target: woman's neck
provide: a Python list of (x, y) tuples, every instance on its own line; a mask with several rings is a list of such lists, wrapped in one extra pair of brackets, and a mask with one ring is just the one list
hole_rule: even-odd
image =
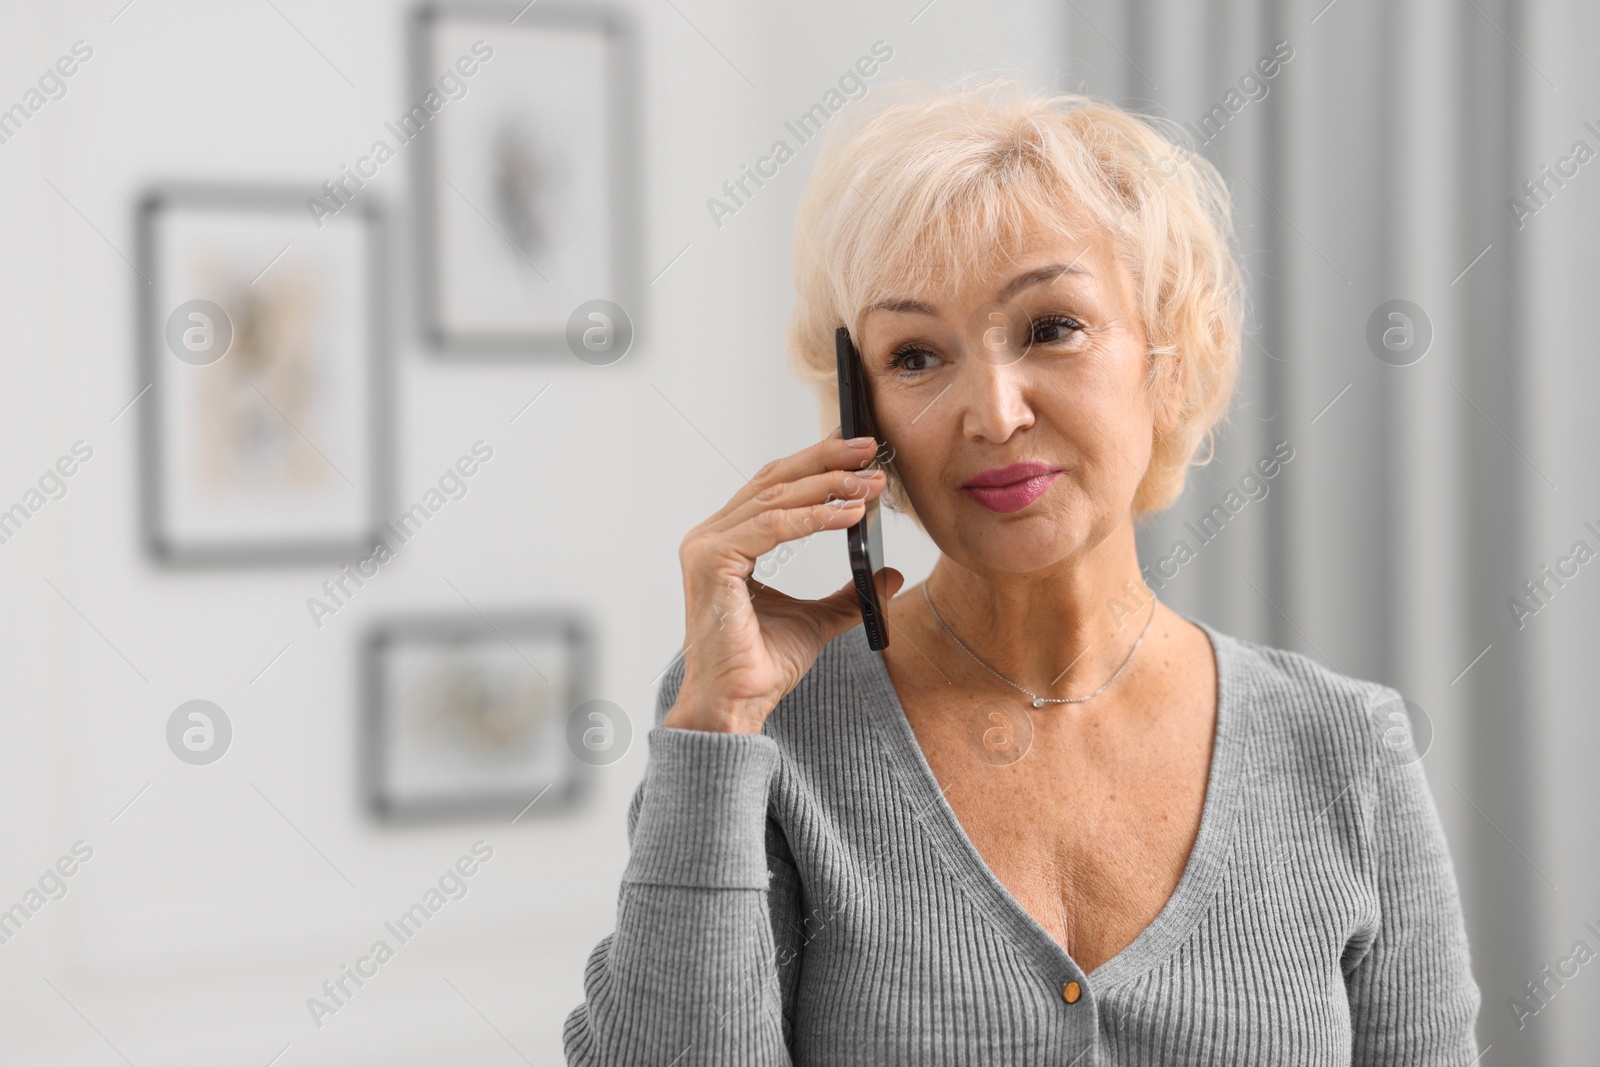
[[(1116, 558), (1066, 562), (1047, 574), (980, 574), (942, 555), (924, 585), (938, 616), (930, 621), (939, 638), (950, 643), (938, 621), (940, 617), (960, 641), (985, 664), (1013, 682), (1046, 698), (1081, 697), (1101, 685), (1125, 662), (1154, 610), (1154, 596), (1144, 584), (1131, 543), (1125, 551), (1115, 551)], [(967, 659), (959, 647), (950, 646), (955, 655)]]

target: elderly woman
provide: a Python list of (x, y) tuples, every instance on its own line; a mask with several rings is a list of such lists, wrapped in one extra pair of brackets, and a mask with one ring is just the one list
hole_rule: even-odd
[[(1389, 746), (1371, 725), (1396, 691), (1231, 635), (1161, 604), (1142, 582), (1134, 522), (1176, 500), (1199, 445), (1225, 414), (1240, 358), (1242, 304), (1226, 189), (1214, 167), (1163, 135), (1157, 122), (1078, 95), (1039, 96), (1005, 81), (959, 91), (889, 86), (848, 109), (830, 127), (794, 231), (798, 298), (788, 333), (791, 357), (836, 415), (834, 329), (845, 325), (858, 346), (882, 444), (831, 435), (767, 466), (683, 540), (686, 645), (660, 691), (645, 777), (633, 800), (615, 931), (595, 948), (563, 1037), (569, 1063), (591, 1065), (1471, 1064), (1479, 1000), (1447, 844), (1414, 746)], [(891, 568), (878, 573), (892, 640), (882, 654), (870, 650), (851, 586), (817, 602), (794, 599), (751, 579), (758, 558), (790, 540), (860, 522), (868, 498), (913, 516), (941, 551), (929, 577), (912, 591)]]

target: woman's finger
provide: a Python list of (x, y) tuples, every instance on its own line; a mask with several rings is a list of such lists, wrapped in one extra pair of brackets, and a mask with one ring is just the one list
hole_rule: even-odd
[(736, 571), (743, 577), (752, 572), (757, 560), (781, 544), (822, 530), (847, 528), (860, 520), (864, 512), (865, 498), (855, 498), (788, 508), (771, 508), (760, 511), (734, 526), (705, 535), (702, 549), (719, 558), (724, 568)]
[(876, 454), (876, 442), (870, 439), (863, 447), (852, 446), (836, 432), (790, 455), (773, 460), (764, 466), (742, 487), (736, 492), (725, 507), (712, 517), (713, 521), (720, 519), (771, 486), (832, 470), (859, 470), (870, 464)]
[(840, 498), (870, 498), (886, 487), (886, 477), (880, 470), (873, 469), (864, 471), (846, 470), (833, 470), (805, 476), (793, 481), (776, 483), (765, 488), (719, 518), (708, 522), (705, 527), (712, 532), (731, 528), (766, 510), (796, 508)]

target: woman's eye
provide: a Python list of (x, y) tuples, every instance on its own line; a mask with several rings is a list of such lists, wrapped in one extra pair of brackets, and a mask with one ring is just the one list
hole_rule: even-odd
[(908, 346), (893, 353), (888, 363), (888, 368), (892, 370), (915, 371), (921, 371), (927, 369), (928, 365), (926, 361), (938, 358), (925, 349)]
[(1050, 315), (1034, 321), (1032, 325), (1032, 344), (1054, 344), (1066, 339), (1068, 334), (1084, 329), (1081, 325), (1069, 317), (1058, 315)]

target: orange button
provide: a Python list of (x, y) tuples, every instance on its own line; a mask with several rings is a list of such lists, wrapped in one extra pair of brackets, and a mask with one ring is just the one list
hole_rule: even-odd
[(1063, 999), (1070, 1004), (1077, 1002), (1081, 994), (1080, 984), (1075, 981), (1068, 981), (1064, 986), (1062, 992)]

